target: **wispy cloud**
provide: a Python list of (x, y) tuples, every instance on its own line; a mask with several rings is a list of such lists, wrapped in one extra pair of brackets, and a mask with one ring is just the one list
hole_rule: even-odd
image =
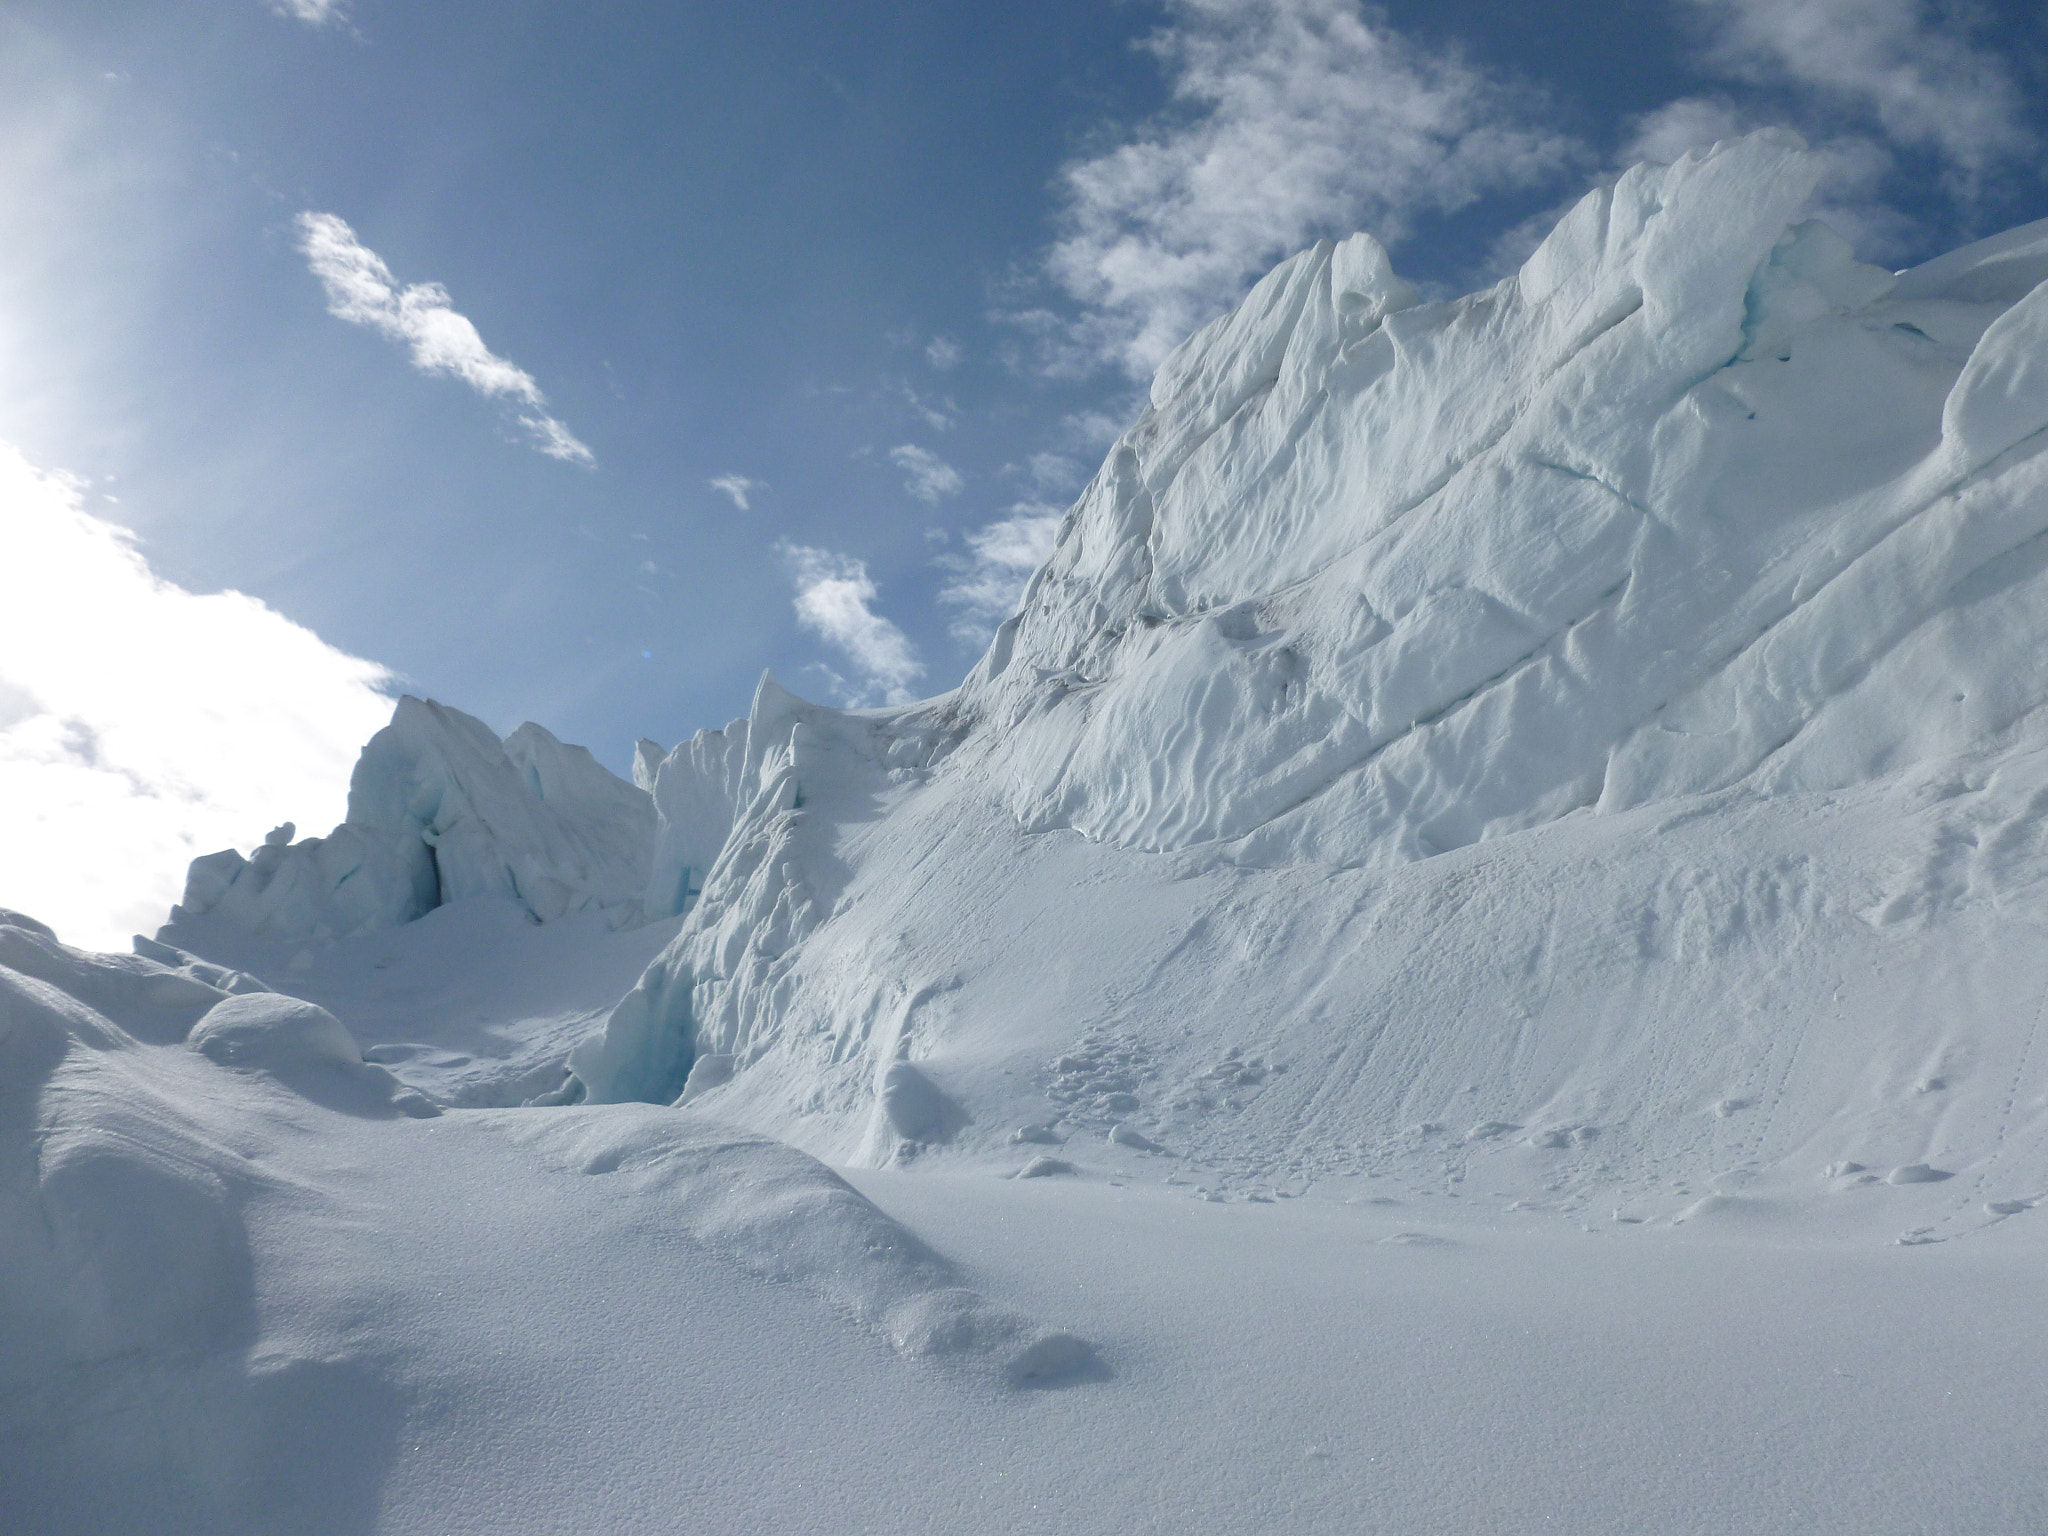
[(448, 374), (461, 380), (482, 396), (506, 402), (536, 448), (550, 457), (588, 467), (595, 464), (591, 451), (548, 411), (545, 397), (531, 374), (488, 350), (473, 322), (453, 308), (447, 289), (435, 281), (400, 287), (385, 262), (359, 240), (350, 226), (336, 215), (307, 211), (298, 216), (299, 247), (325, 290), (330, 314), (347, 321), (369, 327), (410, 346), (413, 365), (422, 372)]
[(1929, 5), (1920, 0), (1687, 0), (1704, 31), (1704, 63), (1738, 80), (1813, 93), (1848, 113), (1864, 115), (1892, 145), (1929, 151), (1939, 157), (1950, 191), (1966, 199), (1975, 196), (1987, 171), (2032, 151), (2038, 142), (2026, 124), (2023, 98), (2004, 59), (1974, 44), (1968, 9)]
[(949, 396), (941, 395), (936, 397), (924, 394), (906, 381), (899, 379), (890, 382), (890, 388), (917, 418), (933, 431), (943, 432), (951, 430), (955, 425), (959, 411), (958, 403)]
[(935, 371), (946, 372), (957, 366), (963, 358), (963, 349), (957, 340), (945, 335), (938, 335), (933, 337), (924, 350), (925, 359)]
[(796, 593), (794, 605), (799, 625), (841, 652), (856, 674), (854, 683), (846, 687), (842, 702), (855, 706), (909, 701), (911, 685), (924, 675), (925, 668), (913, 644), (896, 625), (873, 609), (880, 593), (861, 560), (818, 548), (783, 542), (777, 546), (789, 569)]
[(1084, 478), (1081, 463), (1069, 454), (1047, 450), (1030, 454), (1023, 463), (1004, 466), (1004, 474), (1021, 474), (1028, 479), (1033, 489), (1041, 495), (1071, 494)]
[(345, 13), (341, 0), (268, 0), (269, 7), (277, 14), (317, 26), (342, 19)]
[(944, 497), (963, 490), (964, 482), (959, 472), (933, 452), (918, 446), (906, 444), (889, 449), (889, 458), (904, 473), (906, 488), (911, 495), (929, 505), (935, 505)]
[(1526, 92), (1450, 53), (1410, 42), (1357, 0), (1167, 0), (1171, 22), (1146, 43), (1168, 73), (1173, 109), (1112, 149), (1068, 165), (1062, 174), (1066, 231), (1050, 252), (1046, 269), (1057, 286), (1084, 307), (1078, 325), (1036, 316), (1052, 365), (1079, 370), (1108, 363), (1145, 378), (1172, 346), (1239, 296), (1247, 282), (1279, 257), (1321, 235), (1368, 227), (1390, 244), (1404, 237), (1419, 212), (1455, 210), (1494, 190), (1540, 184), (1583, 156), (1576, 142), (1540, 122)]
[(1024, 589), (1033, 573), (1050, 557), (1065, 513), (1053, 506), (1027, 503), (1012, 507), (1008, 515), (965, 536), (966, 555), (941, 555), (936, 562), (951, 575), (939, 593), (940, 602), (959, 610), (949, 632), (958, 640), (974, 647), (988, 644), (997, 625), (1017, 612)]
[(746, 512), (751, 510), (750, 496), (753, 492), (766, 488), (766, 482), (754, 479), (735, 473), (712, 478), (707, 482), (709, 486), (729, 497), (738, 511)]
[(361, 745), (390, 718), (386, 669), (337, 650), (260, 602), (237, 592), (197, 595), (157, 578), (124, 530), (87, 513), (79, 484), (35, 469), (17, 449), (0, 448), (0, 691), (0, 905), (29, 911), (76, 944), (125, 948), (130, 933), (152, 932), (181, 894), (186, 863), (196, 855), (252, 842), (287, 817), (321, 832), (342, 818), (350, 769)]
[[(1824, 158), (1824, 170), (1811, 213), (1824, 219), (1868, 256), (1903, 255), (1911, 246), (1915, 223), (1883, 198), (1883, 190), (1897, 163), (1890, 148), (1869, 135), (1854, 132), (1826, 134), (1807, 122), (1810, 143)], [(1668, 164), (1686, 153), (1764, 126), (1785, 123), (1785, 114), (1758, 103), (1739, 103), (1725, 95), (1679, 98), (1636, 120), (1618, 158), (1622, 167), (1642, 160)], [(1496, 271), (1517, 266), (1565, 210), (1563, 205), (1506, 234), (1496, 245)]]

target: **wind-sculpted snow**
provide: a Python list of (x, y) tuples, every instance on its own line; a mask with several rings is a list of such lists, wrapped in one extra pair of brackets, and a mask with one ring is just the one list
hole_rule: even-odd
[[(2023, 1199), (2048, 1171), (2027, 1081), (2037, 1000), (2008, 964), (2040, 921), (2030, 884), (2048, 862), (2029, 830), (2048, 678), (2035, 661), (2048, 625), (2048, 377), (2041, 369), (2048, 225), (2017, 230), (1898, 276), (1860, 263), (1831, 230), (1801, 218), (1819, 163), (1788, 136), (1762, 133), (1590, 193), (1509, 282), (1455, 303), (1420, 305), (1365, 236), (1302, 253), (1174, 355), (983, 662), (955, 694), (900, 711), (847, 715), (766, 687), (751, 719), (668, 755), (656, 795), (692, 812), (701, 847), (732, 818), (676, 940), (581, 1052), (563, 1098), (675, 1100), (860, 1165), (951, 1154), (1094, 1169), (1176, 1165), (1210, 1190), (1321, 1177), (1486, 1178), (1550, 1207), (1807, 1178), (1836, 1165), (1971, 1167), (1972, 1189)], [(1976, 957), (1954, 980), (1976, 1011), (1864, 983), (1947, 953), (1961, 923)]]
[[(1052, 560), (959, 698), (1020, 820), (1148, 850), (1209, 845), (1233, 863), (1408, 861), (1597, 804), (1610, 808), (1730, 785), (1771, 762), (1779, 783), (1832, 786), (1983, 738), (2042, 700), (2022, 663), (2032, 632), (1964, 654), (1948, 632), (1978, 586), (1995, 587), (2048, 517), (2035, 435), (2048, 420), (2040, 230), (2019, 231), (1894, 282), (1821, 225), (1790, 223), (1814, 187), (1820, 163), (1787, 137), (1764, 134), (1629, 174), (1581, 202), (1511, 280), (1457, 302), (1412, 306), (1366, 237), (1304, 251), (1166, 362), (1145, 412), (1071, 514)], [(1894, 691), (1929, 670), (1934, 647), (1968, 707), (1928, 714)]]
[[(985, 1529), (1450, 1529), (1476, 1508), (1511, 1526), (1856, 1532), (2041, 1530), (2037, 1255), (2048, 1198), (2048, 430), (2048, 222), (1889, 274), (1802, 214), (1819, 162), (1767, 133), (1626, 175), (1582, 201), (1512, 280), (1458, 302), (1421, 304), (1368, 236), (1303, 252), (1173, 355), (980, 666), (950, 696), (866, 713), (805, 704), (765, 676), (746, 719), (637, 756), (634, 789), (532, 726), (500, 744), (478, 721), (410, 699), (367, 750), (335, 835), (200, 860), (179, 919), (131, 956), (83, 955), (31, 920), (0, 912), (0, 1317), (0, 1505), (34, 1530)], [(1021, 1315), (1075, 1315), (1117, 1362), (1106, 1388), (1030, 1397), (990, 1389), (1106, 1380), (1090, 1345)]]
[(912, 1357), (992, 1366), (1009, 1386), (1053, 1386), (1108, 1374), (1091, 1344), (994, 1307), (967, 1285), (954, 1267), (815, 1160), (758, 1134), (642, 1106), (609, 1106), (537, 1115), (500, 1112), (496, 1126), (558, 1172), (615, 1179), (669, 1211), (675, 1228), (765, 1280), (798, 1285), (852, 1318), (880, 1330), (898, 1350)]
[(262, 936), (333, 939), (406, 923), (441, 905), (481, 895), (516, 900), (539, 922), (595, 907), (612, 909), (622, 921), (637, 920), (648, 879), (656, 814), (647, 793), (611, 775), (581, 747), (568, 746), (529, 722), (501, 743), (482, 722), (440, 704), (401, 698), (391, 724), (368, 743), (352, 775), (347, 818), (329, 836), (295, 842), (289, 822), (273, 832), (250, 859), (230, 849), (195, 861), (172, 925), (207, 917)]
[[(971, 1392), (1056, 1387), (1108, 1376), (1092, 1345), (988, 1301), (952, 1264), (811, 1158), (763, 1137), (646, 1106), (443, 1114), (361, 1055), (346, 1026), (327, 1010), (202, 963), (97, 955), (65, 947), (41, 923), (0, 912), (0, 1377), (0, 1502), (9, 1532), (369, 1531), (402, 1430), (414, 1449), (449, 1432), (448, 1359), (417, 1332), (422, 1274), (458, 1274), (430, 1290), (484, 1299), (456, 1356), (532, 1373), (520, 1401), (560, 1383), (557, 1332), (584, 1333), (588, 1349), (637, 1350), (611, 1328), (642, 1309), (684, 1348), (703, 1318), (725, 1318), (758, 1387), (761, 1368), (881, 1341)], [(548, 1325), (498, 1331), (507, 1275), (549, 1287)], [(657, 1223), (670, 1275), (641, 1273), (650, 1222)], [(485, 1447), (496, 1410), (485, 1400), (463, 1440)], [(717, 1336), (694, 1346), (697, 1361), (728, 1361), (735, 1346)], [(439, 1384), (417, 1403), (419, 1351)], [(731, 1389), (714, 1370), (700, 1389), (710, 1403)], [(806, 1298), (793, 1313), (781, 1286)]]

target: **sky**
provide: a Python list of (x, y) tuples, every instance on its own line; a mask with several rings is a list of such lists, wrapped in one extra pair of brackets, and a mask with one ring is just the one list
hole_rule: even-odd
[(1872, 259), (1897, 267), (2048, 213), (2048, 12), (2037, 5), (1869, 0), (1448, 0), (1368, 6), (1349, 0), (784, 1), (773, 6), (524, 0), (0, 0), (0, 900), (107, 946), (158, 921), (192, 855), (338, 821), (354, 754), (400, 690), (440, 698), (506, 732), (532, 718), (623, 771), (640, 736), (668, 744), (744, 713), (762, 669), (813, 699), (862, 707), (944, 692), (972, 665), (1167, 350), (1295, 248), (1366, 227), (1431, 297), (1465, 292), (1509, 274), (1567, 205), (1600, 179), (1766, 123), (1795, 127), (1830, 158), (1816, 210)]

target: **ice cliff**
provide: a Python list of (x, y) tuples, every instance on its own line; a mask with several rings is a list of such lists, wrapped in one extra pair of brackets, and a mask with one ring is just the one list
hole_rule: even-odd
[(291, 823), (274, 830), (249, 859), (230, 849), (194, 861), (173, 927), (207, 917), (270, 938), (335, 938), (406, 923), (445, 903), (476, 896), (499, 896), (518, 903), (538, 922), (594, 907), (615, 909), (624, 920), (637, 917), (650, 866), (656, 813), (647, 793), (616, 778), (581, 747), (564, 745), (542, 727), (527, 723), (501, 742), (481, 721), (440, 704), (407, 697), (399, 701), (392, 722), (368, 743), (352, 775), (346, 819), (326, 837), (295, 842)]
[(1414, 306), (1369, 236), (1302, 252), (1166, 361), (1139, 420), (1073, 511), (1052, 561), (959, 697), (960, 711), (986, 724), (992, 766), (1019, 821), (1149, 850), (1211, 845), (1219, 857), (1254, 863), (1407, 861), (1596, 805), (1608, 810), (1733, 784), (1837, 787), (1997, 733), (2043, 700), (2035, 628), (2008, 622), (2026, 545), (2048, 524), (2036, 435), (2048, 420), (2048, 228), (2033, 225), (1899, 277), (1860, 263), (1826, 226), (1793, 220), (1814, 189), (1818, 165), (1790, 137), (1760, 136), (1664, 167), (1640, 166), (1582, 201), (1509, 281), (1457, 302)]

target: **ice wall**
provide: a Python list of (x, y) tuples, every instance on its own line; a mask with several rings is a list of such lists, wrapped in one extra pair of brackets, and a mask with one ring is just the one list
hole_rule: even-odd
[[(2048, 231), (2031, 225), (1894, 279), (1800, 214), (1819, 165), (1789, 134), (1765, 133), (1629, 173), (1581, 201), (1511, 280), (1456, 302), (1414, 306), (1367, 237), (1302, 252), (1166, 361), (1142, 415), (1071, 513), (1052, 559), (961, 694), (1018, 819), (1145, 850), (1206, 847), (1238, 864), (1406, 862), (1597, 804), (1610, 808), (1727, 785), (1762, 770), (1785, 784), (1841, 785), (2000, 730), (2042, 702), (2035, 628), (2003, 626), (1992, 613), (2048, 519), (2037, 433), (2047, 422)], [(1954, 707), (1919, 708), (1939, 675)]]
[(707, 1083), (754, 1043), (762, 1018), (774, 1016), (788, 966), (802, 940), (830, 915), (851, 869), (838, 850), (846, 826), (880, 816), (887, 793), (917, 783), (952, 740), (949, 710), (846, 712), (801, 701), (764, 673), (748, 718), (684, 743), (660, 763), (653, 791), (663, 816), (651, 905), (667, 892), (690, 913), (677, 939), (613, 1011), (605, 1033), (577, 1054), (568, 1099), (668, 1101)]
[[(1940, 793), (2005, 827), (2045, 745), (2048, 504), (2048, 222), (2014, 231), (1898, 275), (1861, 263), (1832, 231), (1803, 217), (1820, 165), (1792, 136), (1771, 131), (1627, 174), (1582, 200), (1512, 279), (1455, 302), (1420, 304), (1366, 235), (1298, 254), (1165, 362), (1144, 411), (1079, 500), (1015, 617), (955, 694), (893, 713), (847, 714), (765, 696), (750, 720), (673, 755), (668, 888), (699, 890), (678, 938), (577, 1059), (571, 1097), (694, 1099), (831, 1156), (873, 1161), (958, 1135), (973, 1142), (1046, 1060), (1118, 1062), (1088, 1079), (1100, 1109), (1159, 1139), (1231, 1138), (1175, 1117), (1253, 1097), (1224, 1047), (1278, 1039), (1299, 1059), (1353, 1063), (1312, 1074), (1324, 1135), (1390, 1145), (1478, 1081), (1512, 1083), (1495, 1118), (1662, 1115), (1681, 1098), (1775, 1058), (1777, 998), (1839, 1008), (1780, 969), (1779, 947), (1862, 955), (1871, 911), (1930, 914), (1959, 899), (1903, 830)], [(1834, 833), (1856, 856), (1822, 870), (1805, 811), (1729, 810), (1701, 833), (1695, 873), (1671, 874), (1667, 830), (1722, 790), (1765, 809), (1866, 786), (1878, 796)], [(1583, 1025), (1539, 1018), (1566, 991), (1626, 1021), (1583, 1076), (1545, 1077)], [(1700, 904), (1739, 907), (1742, 940), (1670, 947), (1660, 937)], [(1962, 1022), (1924, 1013), (1884, 1024), (1899, 1059), (1943, 1052)], [(1832, 1078), (1776, 1134), (1819, 1137)], [(1371, 1041), (1400, 1039), (1402, 1070), (1383, 1078)], [(1305, 1121), (1280, 1118), (1268, 1129), (1295, 1156)], [(1656, 1133), (1691, 1148), (1693, 1108)], [(1177, 1096), (1150, 1104), (1147, 1075)]]
[(340, 937), (408, 922), (447, 902), (484, 894), (516, 901), (540, 922), (590, 908), (612, 909), (622, 921), (637, 920), (648, 877), (656, 822), (648, 793), (611, 775), (582, 748), (563, 744), (538, 725), (525, 724), (502, 742), (481, 721), (443, 705), (406, 696), (398, 702), (392, 722), (368, 743), (352, 775), (346, 820), (326, 837), (294, 841), (290, 823), (274, 831), (250, 859), (230, 849), (195, 860), (172, 923), (209, 916), (271, 938)]

